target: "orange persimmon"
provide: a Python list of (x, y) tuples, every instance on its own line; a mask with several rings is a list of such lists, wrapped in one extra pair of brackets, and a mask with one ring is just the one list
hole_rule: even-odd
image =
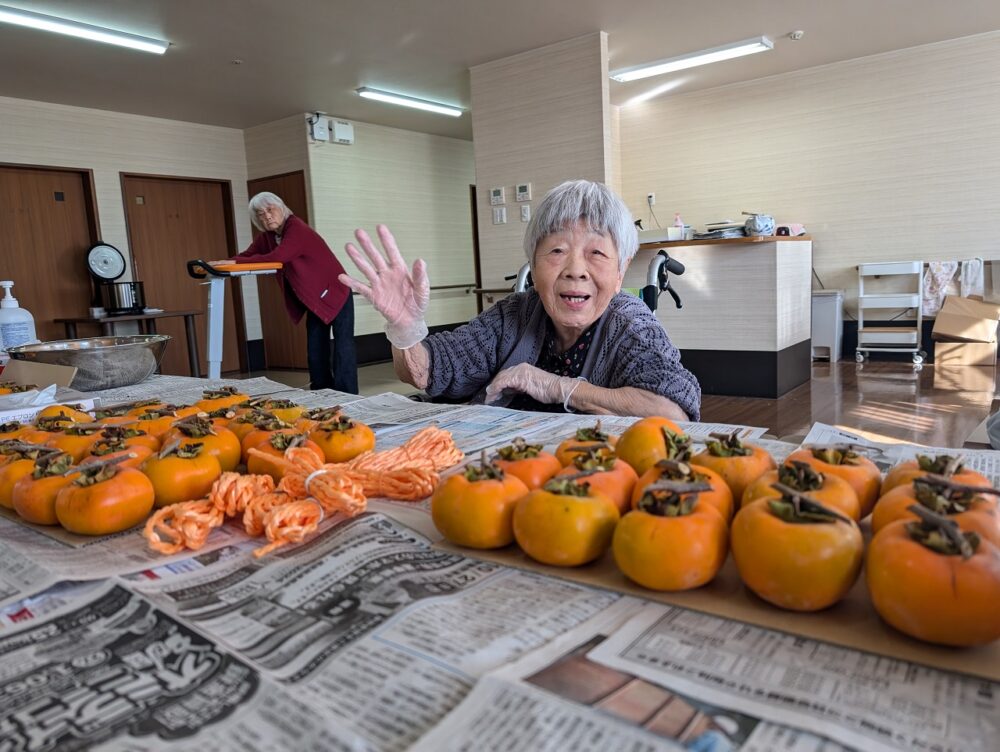
[(337, 463), (350, 461), (362, 453), (373, 450), (375, 446), (375, 435), (371, 428), (365, 424), (351, 419), (341, 414), (337, 415), (326, 422), (321, 423), (314, 429), (309, 432), (309, 439), (320, 447), (326, 462)]
[(985, 476), (964, 466), (961, 456), (939, 455), (933, 456), (918, 454), (913, 460), (902, 462), (890, 468), (882, 480), (880, 494), (883, 496), (897, 486), (909, 484), (913, 479), (930, 474), (942, 476), (961, 484), (988, 487), (993, 485)]
[(240, 393), (236, 387), (230, 386), (224, 386), (217, 389), (211, 389), (203, 390), (203, 397), (194, 404), (202, 411), (207, 412), (211, 412), (220, 408), (228, 408), (233, 407), (249, 399), (249, 395)]
[(744, 492), (741, 502), (741, 507), (757, 501), (780, 498), (782, 494), (773, 487), (776, 482), (807, 494), (821, 504), (841, 513), (856, 521), (860, 521), (860, 505), (853, 487), (837, 475), (820, 473), (807, 463), (797, 460), (790, 460), (775, 470), (769, 471), (749, 485)]
[(687, 483), (707, 483), (711, 489), (699, 492), (699, 500), (715, 507), (728, 524), (734, 515), (734, 503), (731, 490), (724, 480), (716, 473), (710, 469), (674, 460), (660, 460), (638, 479), (631, 496), (631, 508), (636, 510), (646, 488), (657, 481), (666, 480)]
[(249, 460), (249, 449), (256, 447), (268, 439), (275, 433), (282, 433), (291, 434), (297, 432), (292, 425), (281, 420), (274, 416), (268, 415), (263, 417), (259, 417), (253, 423), (253, 428), (241, 438), (241, 453), (244, 464)]
[(13, 488), (18, 481), (33, 471), (36, 460), (41, 457), (59, 452), (54, 448), (11, 441), (4, 444), (0, 449), (6, 459), (0, 466), (0, 506), (13, 509)]
[(685, 461), (690, 457), (690, 440), (674, 422), (664, 417), (655, 416), (642, 419), (632, 424), (619, 438), (615, 446), (616, 455), (628, 463), (640, 477), (659, 460), (666, 459)]
[(59, 418), (76, 423), (89, 423), (93, 421), (93, 417), (82, 409), (82, 405), (72, 404), (57, 404), (44, 407), (35, 417), (36, 426), (39, 420), (49, 418)]
[(140, 471), (130, 468), (122, 468), (112, 463), (105, 464), (95, 463), (81, 468), (79, 474), (73, 481), (58, 492), (55, 505), (55, 513), (61, 525), (71, 532), (87, 535), (107, 535), (128, 529), (144, 521), (153, 508), (154, 490), (150, 479)]
[(196, 442), (181, 446), (173, 442), (158, 453), (147, 458), (141, 468), (152, 484), (154, 491), (155, 506), (160, 507), (201, 498), (207, 495), (214, 483), (222, 473), (218, 459)]
[(747, 486), (768, 471), (776, 469), (776, 464), (770, 454), (761, 447), (750, 444), (743, 444), (738, 437), (738, 430), (728, 434), (711, 433), (713, 440), (707, 442), (704, 450), (691, 457), (689, 463), (711, 469), (724, 479), (733, 494), (734, 501), (740, 501)]
[(100, 433), (104, 426), (96, 423), (78, 423), (68, 426), (45, 442), (49, 446), (68, 453), (72, 456), (75, 463), (79, 462), (90, 453), (90, 449), (97, 440), (101, 438)]
[(123, 441), (102, 439), (93, 445), (90, 456), (86, 457), (80, 462), (81, 467), (107, 460), (115, 460), (119, 466), (140, 469), (142, 465), (155, 451), (148, 446), (144, 445), (126, 445)]
[(198, 416), (189, 416), (176, 422), (161, 438), (163, 447), (177, 440), (182, 447), (194, 443), (200, 443), (205, 451), (215, 456), (224, 472), (234, 471), (240, 462), (242, 449), (240, 440), (227, 428), (214, 426), (210, 419)]
[(309, 439), (305, 433), (286, 433), (276, 432), (257, 445), (252, 447), (263, 454), (250, 454), (247, 463), (247, 472), (254, 475), (270, 475), (277, 483), (283, 478), (286, 471), (285, 465), (274, 461), (274, 459), (283, 458), (288, 448), (295, 447), (302, 447), (311, 450), (321, 464), (326, 462), (323, 451), (317, 444)]
[(880, 494), (881, 472), (872, 460), (860, 454), (854, 445), (836, 444), (832, 445), (806, 447), (794, 452), (787, 458), (786, 462), (796, 460), (807, 462), (821, 473), (836, 475), (849, 483), (855, 489), (861, 509), (861, 520), (870, 514)]
[(554, 476), (562, 469), (562, 465), (553, 454), (543, 451), (541, 444), (529, 444), (522, 438), (518, 437), (509, 445), (499, 448), (492, 461), (507, 474), (513, 475), (521, 479), (529, 490), (538, 489)]
[(0, 423), (0, 440), (14, 440), (18, 439), (31, 428), (31, 426), (15, 421)]
[(728, 525), (716, 507), (702, 500), (698, 494), (712, 490), (706, 482), (689, 483), (672, 481), (656, 481), (646, 487), (636, 508), (621, 519), (614, 531), (612, 549), (617, 566), (630, 579), (646, 588), (662, 591), (688, 590), (705, 584), (714, 578), (724, 563), (728, 552)]
[(937, 644), (962, 647), (988, 644), (1000, 636), (1000, 549), (974, 532), (963, 530), (959, 524), (920, 507), (916, 511), (918, 521), (897, 520), (888, 524), (875, 535), (869, 546), (865, 567), (867, 584), (873, 605), (883, 620), (898, 630), (914, 638)]
[(613, 501), (622, 515), (629, 510), (632, 493), (638, 478), (633, 468), (627, 463), (616, 457), (612, 449), (605, 444), (594, 442), (586, 452), (575, 452), (571, 458), (571, 464), (565, 467), (556, 474), (555, 478), (566, 477), (576, 479), (588, 484), (593, 489)]
[(518, 501), (528, 494), (528, 489), (520, 479), (487, 462), (484, 453), (479, 465), (469, 464), (462, 473), (453, 474), (439, 484), (431, 499), (431, 514), (434, 525), (446, 540), (456, 545), (479, 549), (501, 548), (514, 542), (513, 515)]
[(68, 473), (73, 463), (73, 458), (65, 452), (58, 452), (38, 456), (31, 472), (18, 480), (13, 486), (12, 495), (13, 508), (27, 522), (43, 525), (55, 525), (59, 524), (55, 511), (56, 498), (59, 491), (75, 478), (75, 474)]
[(577, 429), (573, 437), (568, 438), (561, 442), (555, 451), (555, 455), (563, 466), (569, 466), (575, 457), (596, 446), (607, 446), (612, 448), (616, 445), (618, 437), (607, 433), (601, 430), (601, 423), (599, 419), (593, 427), (588, 427)]

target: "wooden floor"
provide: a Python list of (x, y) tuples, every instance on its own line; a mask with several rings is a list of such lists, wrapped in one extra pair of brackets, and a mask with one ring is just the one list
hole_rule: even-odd
[(814, 421), (843, 426), (929, 446), (961, 447), (971, 432), (991, 411), (996, 385), (996, 369), (968, 366), (938, 367), (927, 365), (918, 370), (908, 363), (870, 362), (862, 365), (843, 361), (838, 363), (813, 363), (811, 381), (777, 399), (758, 399), (704, 395), (702, 405), (702, 420), (767, 427), (770, 433), (780, 438), (803, 436)]
[[(861, 365), (845, 361), (838, 363), (813, 363), (811, 381), (778, 399), (758, 399), (704, 395), (702, 405), (702, 419), (707, 422), (721, 422), (765, 427), (778, 438), (802, 438), (814, 421), (843, 426), (898, 439), (932, 446), (961, 447), (970, 433), (990, 413), (996, 384), (995, 370), (976, 367), (937, 367), (928, 365), (917, 371), (908, 363), (871, 362)], [(387, 391), (411, 394), (418, 390), (396, 380), (390, 362), (359, 367), (359, 382), (362, 394), (367, 396)], [(261, 374), (291, 386), (308, 388), (308, 374), (300, 371), (269, 371)]]

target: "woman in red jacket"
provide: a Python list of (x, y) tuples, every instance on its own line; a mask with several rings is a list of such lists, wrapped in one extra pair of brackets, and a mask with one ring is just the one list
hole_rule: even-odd
[(275, 275), (284, 292), (286, 309), (293, 322), (297, 324), (306, 315), (308, 365), (312, 389), (330, 388), (351, 393), (358, 393), (357, 366), (354, 338), (354, 308), (350, 289), (337, 279), (345, 270), (323, 239), (303, 221), (296, 217), (278, 196), (267, 191), (254, 195), (249, 204), (251, 221), (260, 233), (248, 248), (234, 259), (243, 262), (282, 262), (283, 268)]

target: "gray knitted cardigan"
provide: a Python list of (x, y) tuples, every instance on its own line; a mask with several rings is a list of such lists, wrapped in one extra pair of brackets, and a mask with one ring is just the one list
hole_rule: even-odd
[[(543, 346), (549, 318), (535, 290), (509, 296), (462, 327), (428, 336), (422, 343), (430, 355), (428, 392), (430, 396), (484, 403), (486, 387), (499, 371), (521, 363), (537, 364)], [(680, 355), (655, 315), (638, 297), (625, 293), (617, 293), (599, 320), (581, 375), (591, 383), (605, 388), (636, 387), (673, 400), (692, 420), (699, 420), (701, 392), (697, 379), (680, 363)], [(496, 405), (505, 406), (513, 397), (504, 396)]]

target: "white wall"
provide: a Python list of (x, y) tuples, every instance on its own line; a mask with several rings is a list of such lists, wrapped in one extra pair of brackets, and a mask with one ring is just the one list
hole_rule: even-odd
[(972, 257), (1000, 258), (1000, 240), (994, 228), (1000, 189), (1000, 31), (683, 95), (669, 96), (620, 109), (622, 193), (636, 216), (647, 217), (646, 193), (657, 192), (656, 212), (662, 226), (671, 223), (675, 210), (694, 225), (725, 218), (738, 219), (741, 209), (773, 213), (779, 222), (803, 222), (814, 239), (814, 267), (827, 288), (846, 288), (851, 309), (857, 294), (856, 263), (911, 259), (931, 260)]
[[(580, 178), (612, 182), (611, 160), (614, 149), (608, 100), (608, 62), (606, 33), (598, 32), (471, 68), (472, 110), (483, 285), (488, 288), (510, 287), (504, 276), (514, 274), (525, 261), (522, 243), (524, 228), (513, 193), (515, 182), (532, 182), (532, 211), (547, 191), (564, 180)], [(507, 224), (493, 225), (489, 189), (501, 186), (506, 188)]]
[(250, 225), (246, 218), (246, 168), (243, 134), (240, 130), (91, 109), (0, 97), (0, 163), (25, 164), (93, 170), (101, 239), (123, 251), (128, 259), (129, 246), (125, 221), (120, 172), (229, 180), (232, 186), (238, 246), (245, 247), (250, 241)]
[[(308, 145), (308, 185), (311, 198), (311, 222), (333, 250), (349, 273), (363, 280), (344, 250), (345, 243), (354, 241), (354, 229), (363, 227), (374, 237), (376, 223), (386, 223), (395, 236), (403, 256), (410, 263), (421, 257), (427, 262), (431, 285), (474, 285), (475, 277), (469, 185), (475, 183), (472, 143), (468, 141), (354, 122), (355, 144), (349, 145), (318, 142)], [(427, 320), (430, 326), (468, 321), (477, 314), (475, 296), (464, 291), (432, 291)], [(355, 333), (359, 335), (381, 332), (385, 323), (364, 299), (357, 298)]]

